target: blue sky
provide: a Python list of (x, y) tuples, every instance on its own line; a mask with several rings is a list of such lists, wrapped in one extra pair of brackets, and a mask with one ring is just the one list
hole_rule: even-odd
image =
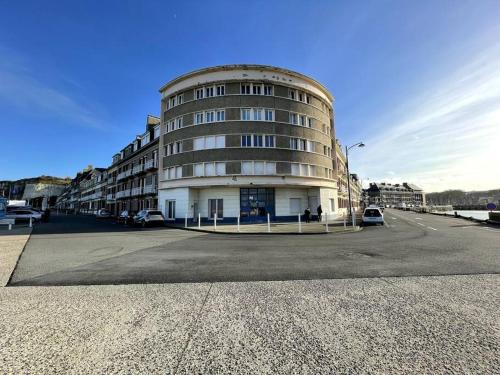
[(41, 175), (72, 176), (87, 165), (107, 167), (113, 155), (143, 131), (147, 113), (159, 114), (159, 87), (180, 74), (206, 66), (237, 63), (254, 63), (281, 66), (307, 74), (322, 82), (335, 96), (337, 136), (344, 145), (363, 140), (368, 146), (351, 152), (351, 167), (366, 182), (384, 180), (394, 182), (409, 181), (422, 185), (428, 192), (451, 188), (482, 189), (500, 188), (500, 1), (464, 1), (191, 1), (174, 2), (160, 1), (0, 1), (0, 128), (3, 139), (0, 162), (0, 180)]

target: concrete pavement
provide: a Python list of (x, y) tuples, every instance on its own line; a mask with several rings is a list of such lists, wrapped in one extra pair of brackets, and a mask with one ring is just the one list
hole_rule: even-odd
[(15, 268), (19, 258), (29, 238), (32, 228), (21, 227), (15, 228), (8, 231), (4, 228), (4, 230), (0, 232), (0, 287), (6, 286)]
[(249, 374), (368, 374), (497, 374), (500, 368), (498, 307), (500, 280), (499, 275), (470, 275), (466, 276), (417, 277), (269, 282), (143, 285), (0, 288), (0, 373), (31, 374), (64, 373), (81, 374), (96, 373), (165, 374), (220, 373)]
[(286, 235), (263, 236), (242, 234), (229, 236), (191, 232), (173, 229), (155, 228), (145, 230), (125, 228), (109, 223), (100, 223), (89, 217), (69, 217), (36, 227), (13, 276), (11, 285), (49, 285), (116, 284), (187, 282), (246, 281), (323, 279), (365, 277), (500, 273), (500, 230), (456, 219), (386, 209), (386, 227), (367, 227), (361, 232), (341, 234), (300, 236)]

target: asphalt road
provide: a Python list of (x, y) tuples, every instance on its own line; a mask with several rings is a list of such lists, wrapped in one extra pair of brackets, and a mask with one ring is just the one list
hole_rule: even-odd
[(458, 219), (391, 210), (385, 210), (386, 226), (368, 227), (358, 233), (302, 236), (292, 235), (231, 235), (209, 234), (162, 228), (144, 229), (125, 228), (109, 222), (97, 222), (93, 217), (54, 216), (51, 223), (38, 225), (35, 229), (20, 259), (10, 285), (72, 285), (241, 281), (292, 280), (403, 276), (474, 274), (495, 274), (500, 272), (500, 228), (481, 225)]

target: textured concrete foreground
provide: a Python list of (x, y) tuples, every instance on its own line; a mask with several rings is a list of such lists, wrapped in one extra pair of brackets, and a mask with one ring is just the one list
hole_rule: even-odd
[(266, 282), (145, 285), (0, 288), (0, 373), (235, 373), (272, 373), (293, 374), (316, 373), (442, 374), (446, 373), (491, 374), (500, 372), (499, 334), (500, 330), (498, 315), (500, 275), (471, 275), (465, 276), (419, 277)]
[(14, 230), (10, 232), (2, 232), (0, 236), (0, 287), (6, 286), (13, 272), (19, 258), (29, 237), (30, 229), (23, 229), (21, 230)]

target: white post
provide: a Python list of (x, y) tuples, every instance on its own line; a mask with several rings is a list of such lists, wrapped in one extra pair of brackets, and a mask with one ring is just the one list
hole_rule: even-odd
[(346, 229), (346, 218), (344, 214), (344, 229)]
[(30, 215), (29, 225), (30, 229), (32, 226), (32, 218)]
[(12, 230), (12, 224), (9, 223), (8, 228), (8, 230)]
[(189, 227), (188, 226), (188, 215), (186, 212), (185, 217), (185, 228)]
[(328, 214), (329, 213), (325, 212), (325, 231), (328, 232), (329, 232), (328, 221)]
[(298, 217), (298, 229), (299, 233), (302, 233), (301, 220), (300, 216), (301, 216), (299, 212)]
[(271, 214), (267, 213), (267, 230), (269, 234), (271, 232), (270, 221), (270, 215)]
[(354, 209), (354, 208), (351, 209), (352, 215), (352, 225), (353, 229), (355, 228), (356, 216)]
[(240, 232), (240, 215), (238, 215), (237, 220), (237, 232)]
[(214, 231), (216, 231), (217, 225), (217, 213), (215, 213), (214, 216)]
[(202, 228), (201, 227), (201, 213), (198, 213), (198, 229)]

